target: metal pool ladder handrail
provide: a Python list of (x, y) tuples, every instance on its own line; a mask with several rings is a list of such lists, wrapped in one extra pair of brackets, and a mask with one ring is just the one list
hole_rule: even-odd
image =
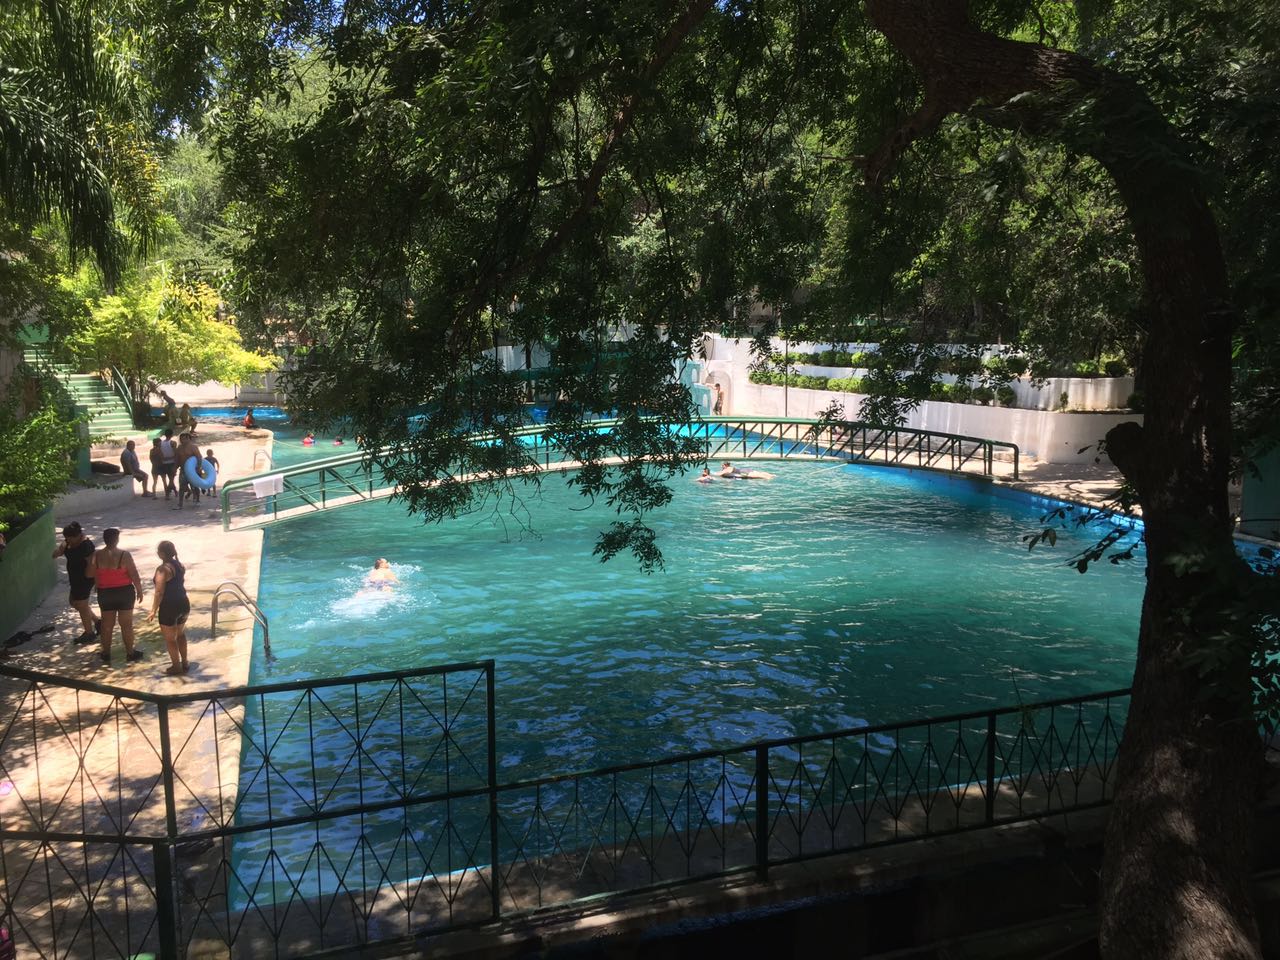
[(257, 468), (258, 457), (260, 454), (265, 457), (268, 467), (274, 467), (271, 453), (265, 448), (257, 448), (254, 453), (252, 465), (252, 470), (256, 472)]
[(223, 581), (214, 592), (211, 605), (211, 639), (216, 636), (216, 629), (220, 597), (225, 594), (237, 598), (250, 613), (257, 624), (261, 626), (263, 633), (263, 642), (264, 652), (268, 660), (273, 659), (270, 646), (268, 621), (266, 616), (254, 599), (249, 596), (240, 584), (234, 581)]

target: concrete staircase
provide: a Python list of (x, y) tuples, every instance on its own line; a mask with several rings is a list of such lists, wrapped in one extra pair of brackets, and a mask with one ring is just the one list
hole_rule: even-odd
[(71, 365), (53, 361), (44, 349), (39, 347), (29, 347), (23, 350), (24, 361), (34, 369), (52, 375), (66, 391), (75, 408), (76, 415), (88, 417), (90, 434), (94, 441), (126, 438), (135, 432), (132, 414), (128, 404), (96, 375), (75, 372)]

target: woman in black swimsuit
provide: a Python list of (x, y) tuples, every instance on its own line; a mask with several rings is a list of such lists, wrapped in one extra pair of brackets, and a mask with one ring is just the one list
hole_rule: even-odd
[(187, 638), (185, 632), (185, 623), (190, 611), (190, 603), (185, 587), (185, 567), (179, 560), (173, 543), (166, 540), (158, 544), (157, 553), (162, 562), (157, 568), (154, 575), (155, 588), (152, 609), (147, 618), (148, 623), (158, 616), (161, 628), (172, 663), (165, 671), (168, 675), (185, 675), (189, 669)]
[(136, 566), (129, 552), (118, 548), (120, 532), (117, 528), (107, 528), (103, 533), (104, 546), (95, 552), (88, 565), (88, 575), (96, 580), (98, 601), (102, 616), (100, 635), (100, 657), (104, 663), (110, 664), (112, 642), (115, 624), (118, 618), (128, 663), (143, 659), (143, 653), (135, 648), (133, 607), (143, 602), (143, 589)]

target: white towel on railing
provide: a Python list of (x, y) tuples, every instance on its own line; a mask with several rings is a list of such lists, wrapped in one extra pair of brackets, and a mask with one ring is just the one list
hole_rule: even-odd
[(253, 479), (253, 487), (255, 496), (260, 498), (283, 492), (283, 476), (279, 474), (273, 474)]

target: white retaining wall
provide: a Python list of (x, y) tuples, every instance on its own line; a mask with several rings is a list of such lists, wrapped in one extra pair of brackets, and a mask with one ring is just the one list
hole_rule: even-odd
[[(1023, 454), (1050, 463), (1089, 463), (1097, 456), (1096, 445), (1114, 425), (1131, 420), (1141, 421), (1141, 415), (1125, 413), (1068, 413), (925, 401), (909, 414), (905, 426), (916, 428), (1015, 443)], [(758, 385), (745, 382), (733, 385), (731, 404), (726, 407), (726, 414), (810, 418), (816, 417), (834, 401), (843, 404), (846, 419), (858, 420), (863, 394)]]
[[(1051, 378), (1041, 387), (1033, 386), (1027, 377), (1009, 382), (1016, 395), (1018, 407), (1035, 410), (1050, 410), (1059, 408), (1062, 395), (1067, 394), (1067, 408), (1073, 411), (1111, 411), (1124, 410), (1135, 385), (1132, 377), (1106, 378)], [(735, 382), (745, 377), (751, 362), (750, 340), (735, 340), (709, 335), (706, 339), (708, 369), (729, 370)], [(866, 369), (797, 364), (795, 368), (797, 374), (843, 378), (866, 375)], [(792, 342), (785, 345), (790, 353), (811, 353), (831, 349), (832, 345), (822, 343)], [(852, 352), (864, 351), (873, 352), (879, 345), (874, 343), (856, 343), (840, 346)], [(938, 376), (941, 382), (951, 384), (961, 379), (951, 373)], [(770, 342), (776, 351), (783, 352), (785, 342), (776, 338)], [(996, 355), (1000, 348), (988, 347), (981, 352), (984, 357)]]

